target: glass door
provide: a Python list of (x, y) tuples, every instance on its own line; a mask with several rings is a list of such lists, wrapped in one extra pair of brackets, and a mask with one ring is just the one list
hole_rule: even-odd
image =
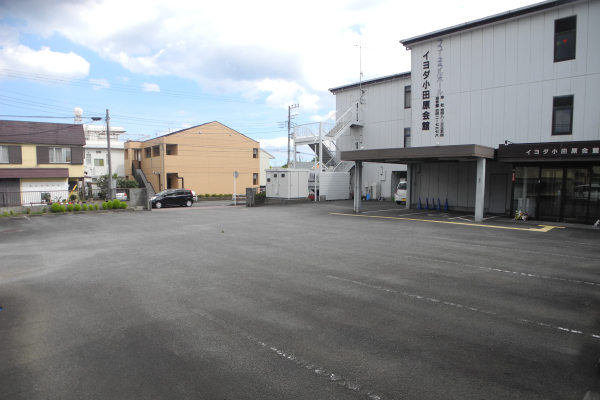
[(562, 221), (585, 223), (587, 215), (590, 198), (590, 170), (587, 168), (566, 168), (564, 208)]
[(561, 214), (561, 202), (563, 179), (563, 168), (542, 168), (540, 175), (538, 218), (543, 219), (558, 221), (560, 220)]
[(588, 213), (588, 217), (586, 223), (593, 223), (600, 219), (600, 166), (594, 166), (591, 168), (590, 181), (591, 181), (590, 188), (589, 200)]

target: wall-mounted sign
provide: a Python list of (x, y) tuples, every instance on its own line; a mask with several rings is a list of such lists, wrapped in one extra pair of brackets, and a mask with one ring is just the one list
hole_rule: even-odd
[(583, 161), (587, 160), (592, 161), (600, 160), (600, 141), (576, 141), (572, 142), (552, 142), (540, 143), (500, 145), (498, 151), (498, 157), (499, 161)]

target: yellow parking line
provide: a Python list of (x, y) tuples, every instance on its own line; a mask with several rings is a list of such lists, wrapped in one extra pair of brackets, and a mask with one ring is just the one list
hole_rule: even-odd
[(377, 216), (357, 214), (333, 213), (329, 213), (332, 215), (340, 215), (357, 217), (374, 218), (405, 220), (425, 222), (448, 224), (460, 225), (464, 225), (478, 227), (494, 228), (499, 229), (521, 230), (535, 232), (547, 232), (555, 228), (559, 229), (563, 229), (564, 227), (548, 225), (537, 225), (541, 228), (524, 228), (510, 227), (487, 225), (468, 223), (458, 222), (442, 221), (422, 219), (410, 218), (395, 217)]

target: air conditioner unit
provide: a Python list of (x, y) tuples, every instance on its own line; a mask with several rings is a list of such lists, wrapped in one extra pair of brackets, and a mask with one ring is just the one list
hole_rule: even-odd
[(373, 183), (371, 186), (371, 195), (372, 199), (377, 199), (381, 196), (380, 189), (380, 184), (378, 183)]

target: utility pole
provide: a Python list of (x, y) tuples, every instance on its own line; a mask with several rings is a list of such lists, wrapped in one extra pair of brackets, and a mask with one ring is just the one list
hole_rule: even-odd
[[(162, 177), (163, 185), (162, 190), (166, 190), (167, 188), (166, 181), (167, 177), (165, 173), (165, 158), (166, 146), (163, 139), (163, 141), (162, 146), (159, 146), (159, 151), (161, 152), (162, 172)], [(160, 143), (160, 137), (159, 139), (159, 145)]]
[(291, 158), (291, 119), (292, 115), (291, 114), (291, 110), (300, 107), (299, 104), (296, 104), (288, 106), (288, 119), (287, 123), (288, 133), (288, 153), (287, 162), (288, 168), (290, 168)]
[(109, 200), (114, 198), (113, 188), (112, 169), (111, 157), (110, 134), (110, 122), (109, 111), (107, 108), (106, 113), (106, 117), (105, 122), (106, 120), (107, 134), (107, 139), (108, 161), (108, 199)]

